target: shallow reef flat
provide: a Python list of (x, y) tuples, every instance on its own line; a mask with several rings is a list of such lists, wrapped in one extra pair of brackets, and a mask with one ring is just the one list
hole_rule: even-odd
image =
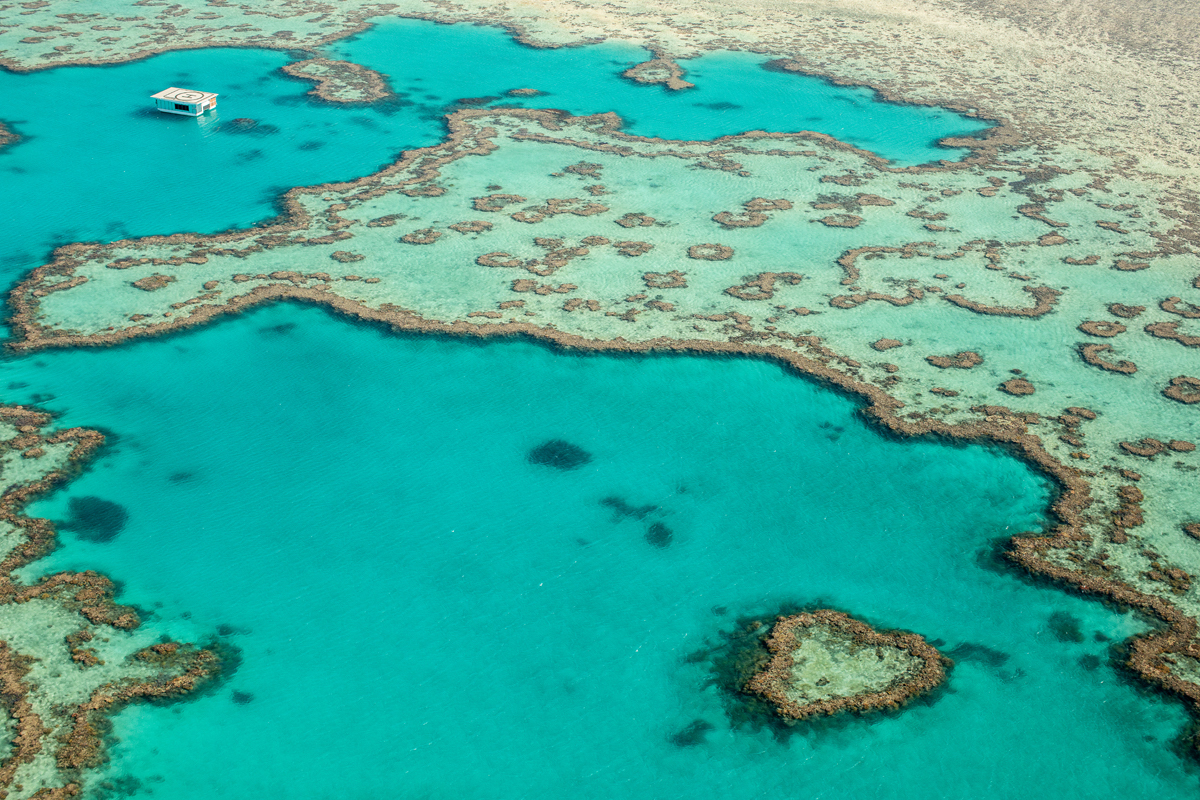
[(510, 0), (466, 0), (454, 3), (414, 0), (384, 3), (350, 0), (334, 4), (271, 0), (251, 4), (207, 3), (194, 6), (130, 0), (103, 0), (82, 5), (72, 0), (35, 0), (0, 4), (0, 64), (15, 70), (35, 70), (66, 64), (111, 64), (170, 50), (222, 46), (244, 46), (309, 51), (362, 30), (379, 18), (395, 16), (503, 26), (529, 46), (554, 47), (611, 40), (648, 48), (655, 57), (629, 76), (686, 88), (687, 59), (712, 50), (737, 49), (790, 59), (795, 69), (877, 89), (888, 99), (982, 110), (1009, 121), (1030, 142), (1057, 141), (1118, 154), (1130, 171), (1154, 172), (1194, 198), (1194, 188), (1181, 178), (1198, 175), (1200, 156), (1194, 133), (1200, 122), (1200, 108), (1190, 101), (1200, 92), (1200, 77), (1189, 66), (1200, 53), (1196, 19), (1167, 3), (1131, 5), (1111, 0), (1057, 3), (917, 0), (901, 7), (878, 0), (748, 0), (733, 6), (713, 0), (549, 0), (535, 4)]
[(975, 153), (962, 162), (902, 170), (823, 135), (751, 133), (703, 143), (626, 136), (614, 114), (579, 117), (538, 110), (464, 110), (450, 116), (448, 139), (355, 182), (291, 190), (283, 218), (256, 229), (66, 246), (12, 291), (15, 351), (108, 344), (180, 330), (262, 303), (290, 298), (403, 330), (482, 336), (527, 335), (571, 348), (624, 352), (673, 351), (766, 357), (865, 399), (865, 414), (898, 434), (995, 441), (1019, 454), (1058, 483), (1051, 530), (1013, 540), (1010, 556), (1028, 570), (1140, 609), (1167, 624), (1132, 643), (1129, 664), (1145, 680), (1200, 703), (1200, 648), (1197, 639), (1200, 510), (1195, 503), (1197, 420), (1200, 287), (1189, 229), (1163, 213), (1153, 186), (1121, 176), (1118, 164), (1066, 148), (1003, 148), (992, 139), (971, 142)]
[(103, 443), (104, 437), (96, 431), (77, 428), (53, 430), (48, 414), (17, 406), (0, 406), (0, 472), (6, 488), (0, 498), (0, 624), (5, 639), (0, 645), (0, 690), (6, 722), (0, 735), (8, 755), (0, 763), (0, 783), (9, 798), (56, 798), (77, 795), (81, 771), (102, 761), (103, 716), (139, 698), (171, 698), (188, 694), (216, 674), (220, 660), (214, 652), (157, 638), (156, 632), (143, 629), (137, 610), (113, 603), (113, 583), (94, 572), (60, 572), (30, 583), (16, 576), (19, 569), (44, 555), (53, 545), (55, 530), (49, 521), (25, 516), (23, 506), (69, 478)]

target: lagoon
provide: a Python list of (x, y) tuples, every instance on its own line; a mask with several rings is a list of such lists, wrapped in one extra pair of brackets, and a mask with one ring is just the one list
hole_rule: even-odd
[[(63, 547), (34, 570), (95, 568), (123, 582), (122, 599), (154, 610), (147, 624), (183, 640), (217, 637), (242, 649), (243, 664), (216, 692), (178, 706), (134, 706), (117, 715), (112, 763), (97, 777), (173, 797), (647, 797), (988, 796), (1190, 796), (1195, 782), (1165, 745), (1186, 721), (1181, 707), (1134, 690), (1109, 665), (1111, 645), (1141, 628), (1134, 618), (997, 571), (993, 556), (1002, 536), (1039, 527), (1049, 488), (1017, 461), (986, 448), (888, 440), (860, 422), (852, 402), (762, 361), (565, 355), (530, 343), (398, 337), (308, 309), (282, 304), (185, 335), (100, 351), (53, 353), (4, 365), (3, 380), (29, 383), (66, 424), (94, 424), (117, 434), (115, 445), (80, 479), (31, 511), (63, 520), (72, 497), (97, 496), (126, 508), (129, 522), (114, 541), (97, 545), (66, 532)], [(897, 715), (812, 726), (787, 740), (731, 725), (705, 660), (691, 657), (746, 615), (768, 614), (785, 602), (834, 604), (879, 624), (919, 631), (958, 659), (944, 692)], [(591, 454), (590, 463), (565, 471), (527, 461), (529, 450), (552, 438), (569, 441)], [(702, 743), (681, 748), (670, 738), (698, 719), (714, 726)], [(644, 519), (616, 514), (606, 497), (653, 509)], [(666, 548), (646, 541), (646, 527), (658, 521), (673, 532)]]

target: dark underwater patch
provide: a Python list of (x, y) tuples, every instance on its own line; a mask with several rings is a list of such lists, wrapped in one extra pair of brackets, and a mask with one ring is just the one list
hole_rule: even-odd
[(1009, 654), (982, 644), (970, 642), (964, 642), (950, 649), (945, 651), (947, 656), (956, 661), (965, 661), (978, 663), (993, 669), (998, 669), (1006, 664), (1010, 658)]
[(121, 775), (101, 781), (96, 785), (93, 796), (97, 800), (115, 800), (115, 798), (123, 798), (132, 797), (144, 790), (142, 781), (131, 775)]
[(276, 325), (260, 327), (257, 332), (262, 336), (271, 338), (276, 337), (289, 335), (296, 327), (296, 323), (291, 322)]
[(573, 470), (590, 462), (593, 458), (588, 452), (575, 445), (560, 439), (552, 439), (541, 444), (528, 451), (527, 459), (530, 463), (546, 466), (561, 470)]
[(270, 136), (280, 132), (280, 127), (267, 123), (261, 123), (251, 118), (236, 118), (227, 123), (220, 124), (219, 132), (240, 135), (250, 135), (258, 137)]
[(1099, 656), (1092, 654), (1085, 654), (1079, 658), (1079, 665), (1085, 670), (1091, 672), (1097, 670), (1100, 666), (1102, 662)]
[(168, 481), (174, 484), (178, 484), (190, 482), (194, 480), (196, 476), (195, 472), (187, 471), (178, 471), (168, 476)]
[(1058, 610), (1049, 616), (1048, 623), (1051, 631), (1057, 640), (1064, 642), (1079, 643), (1084, 641), (1080, 620), (1072, 615)]
[(128, 520), (128, 513), (122, 505), (93, 496), (71, 498), (68, 505), (70, 516), (60, 527), (74, 533), (82, 540), (97, 543), (107, 543), (113, 541), (122, 531)]
[(693, 103), (694, 106), (708, 109), (714, 111), (724, 111), (741, 109), (743, 106), (738, 104), (726, 101), (720, 101), (709, 103)]
[(254, 700), (254, 696), (252, 693), (235, 690), (231, 693), (231, 698), (234, 703), (240, 705), (246, 705), (250, 703)]
[(698, 746), (705, 743), (707, 734), (715, 728), (712, 724), (702, 719), (696, 719), (679, 731), (670, 735), (667, 740), (673, 745), (681, 748)]
[(670, 528), (660, 522), (655, 522), (649, 526), (644, 536), (645, 540), (650, 544), (658, 548), (665, 548), (670, 545), (673, 537), (673, 533)]
[(630, 505), (622, 497), (610, 496), (599, 500), (599, 504), (613, 510), (613, 523), (626, 518), (631, 518), (641, 521), (659, 508), (653, 505), (637, 506)]

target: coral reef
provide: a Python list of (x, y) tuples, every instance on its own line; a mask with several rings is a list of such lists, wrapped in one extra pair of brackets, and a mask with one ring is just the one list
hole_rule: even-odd
[(733, 248), (720, 244), (714, 243), (691, 245), (687, 251), (688, 257), (692, 259), (715, 261), (724, 261), (733, 257), (734, 253)]
[(392, 93), (383, 77), (379, 73), (354, 63), (323, 58), (313, 58), (284, 65), (281, 69), (285, 74), (300, 79), (315, 82), (315, 87), (308, 93), (328, 102), (341, 103), (369, 103), (391, 97)]
[(932, 690), (944, 681), (949, 661), (918, 634), (892, 631), (880, 631), (839, 611), (823, 609), (777, 618), (764, 643), (772, 656), (763, 669), (747, 681), (743, 691), (761, 696), (773, 705), (780, 716), (795, 721), (847, 711), (856, 713), (899, 708), (914, 697)]
[(660, 55), (653, 59), (633, 66), (623, 72), (622, 76), (638, 83), (645, 84), (659, 84), (670, 90), (677, 91), (694, 88), (694, 84), (682, 79), (684, 71), (677, 63)]
[(1179, 376), (1171, 379), (1167, 387), (1163, 389), (1164, 396), (1181, 403), (1192, 404), (1200, 402), (1200, 379), (1187, 376)]
[[(19, 581), (13, 571), (40, 558), (53, 547), (56, 531), (51, 521), (26, 516), (25, 504), (70, 480), (105, 441), (100, 432), (79, 428), (46, 432), (50, 416), (23, 406), (0, 406), (0, 452), (11, 454), (41, 450), (42, 454), (19, 470), (7, 463), (0, 503), (0, 520), (19, 533), (19, 540), (0, 560), (0, 605), (7, 610), (10, 626), (0, 647), (0, 698), (13, 727), (12, 749), (0, 764), (0, 788), (27, 782), (40, 787), (34, 797), (68, 797), (80, 792), (80, 769), (96, 764), (103, 756), (103, 731), (98, 719), (137, 699), (182, 697), (217, 675), (221, 662), (214, 652), (172, 642), (154, 646), (167, 654), (151, 663), (137, 649), (139, 618), (135, 609), (114, 602), (112, 582), (93, 572), (59, 572), (30, 585)], [(93, 497), (71, 498), (69, 523), (79, 535), (102, 541), (111, 540), (124, 525), (125, 512), (119, 505)], [(55, 679), (65, 671), (75, 685), (86, 674), (86, 694), (79, 703), (65, 700), (78, 690), (63, 694)], [(19, 627), (73, 631), (55, 642), (41, 635), (31, 638), (19, 632)]]
[(1008, 394), (1016, 396), (1024, 396), (1034, 394), (1035, 388), (1031, 382), (1023, 378), (1014, 378), (1000, 384), (1000, 389)]
[(983, 359), (978, 353), (971, 351), (963, 351), (951, 356), (930, 356), (926, 357), (926, 361), (938, 368), (943, 369), (970, 369), (983, 363)]
[(19, 141), (20, 137), (0, 120), (0, 150)]
[(1127, 360), (1109, 361), (1102, 358), (1101, 354), (1113, 351), (1113, 346), (1105, 344), (1080, 344), (1078, 348), (1081, 358), (1087, 363), (1108, 371), (1123, 374), (1132, 374), (1137, 372), (1137, 365)]

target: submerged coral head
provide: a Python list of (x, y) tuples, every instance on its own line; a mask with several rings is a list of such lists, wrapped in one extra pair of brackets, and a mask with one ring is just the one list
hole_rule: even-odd
[(551, 467), (562, 470), (573, 470), (590, 462), (593, 458), (589, 453), (580, 447), (564, 440), (558, 439), (552, 439), (540, 444), (529, 451), (527, 459), (530, 463)]
[(73, 532), (82, 540), (104, 544), (113, 541), (124, 528), (128, 519), (128, 514), (124, 507), (116, 503), (93, 496), (71, 498), (68, 504), (70, 518), (60, 524), (60, 528)]

